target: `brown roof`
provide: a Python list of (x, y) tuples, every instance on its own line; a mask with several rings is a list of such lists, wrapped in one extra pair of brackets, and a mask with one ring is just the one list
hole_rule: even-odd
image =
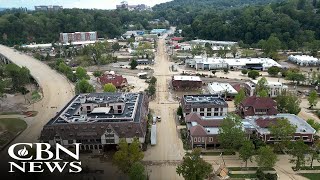
[(98, 78), (99, 82), (103, 85), (105, 84), (112, 83), (115, 87), (119, 88), (120, 87), (125, 83), (127, 83), (127, 79), (122, 77), (122, 75), (106, 74), (102, 75), (102, 76)]
[(238, 92), (241, 90), (242, 86), (242, 84), (238, 83), (231, 86)]
[(222, 122), (222, 119), (210, 119), (208, 118), (207, 120), (203, 120), (199, 114), (195, 113), (192, 113), (188, 114), (185, 118), (186, 122), (198, 122), (196, 123), (204, 127), (220, 127)]
[(193, 126), (190, 128), (190, 132), (192, 136), (206, 136), (207, 134), (206, 130), (200, 125), (195, 125), (197, 126)]
[(280, 120), (277, 118), (268, 118), (262, 119), (264, 118), (259, 118), (255, 120), (256, 123), (259, 127), (264, 128), (268, 128), (272, 126), (270, 125), (278, 124), (276, 123)]
[(245, 107), (253, 107), (255, 109), (267, 109), (275, 107), (277, 105), (275, 101), (271, 98), (267, 97), (260, 97), (252, 96), (247, 98), (241, 102), (241, 105)]

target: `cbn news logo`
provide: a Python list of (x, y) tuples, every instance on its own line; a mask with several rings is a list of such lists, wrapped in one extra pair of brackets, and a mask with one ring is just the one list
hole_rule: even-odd
[[(20, 162), (9, 162), (10, 168), (9, 172), (12, 173), (17, 171), (35, 173), (44, 172), (46, 168), (52, 173), (56, 170), (63, 172), (66, 168), (69, 173), (78, 173), (82, 171), (81, 165), (81, 161), (79, 161), (79, 155), (80, 143), (74, 143), (75, 147), (75, 154), (71, 151), (59, 144), (56, 144), (55, 149), (55, 154), (50, 151), (51, 145), (47, 143), (17, 143), (10, 146), (8, 150), (10, 157)], [(60, 157), (60, 153), (61, 151), (65, 153), (74, 159), (72, 162), (64, 161)], [(35, 149), (35, 153), (31, 155), (25, 146)], [(18, 146), (23, 146), (23, 148), (17, 151), (15, 148)]]

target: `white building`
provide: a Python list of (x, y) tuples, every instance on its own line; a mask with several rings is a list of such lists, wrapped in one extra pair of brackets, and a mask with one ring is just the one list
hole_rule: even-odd
[[(269, 91), (268, 89), (268, 93), (269, 97), (277, 97), (283, 90), (287, 90), (288, 88), (288, 86), (284, 85), (280, 82), (274, 82), (268, 81), (267, 84)], [(251, 80), (250, 82), (246, 82), (244, 88), (245, 86), (245, 90), (248, 96), (253, 96), (255, 93), (256, 86), (258, 82), (258, 80)]]
[(207, 43), (211, 45), (212, 46), (221, 46), (225, 47), (226, 46), (231, 46), (239, 44), (237, 42), (227, 41), (218, 41), (206, 40), (196, 39), (198, 40), (193, 40), (189, 42), (193, 45), (200, 45), (205, 46), (206, 43), (207, 45)]
[(216, 58), (208, 57), (196, 56), (192, 59), (186, 60), (186, 64), (191, 67), (195, 68), (197, 70), (204, 70), (221, 69), (225, 68), (234, 69), (243, 69), (248, 68), (248, 69), (252, 68), (253, 69), (266, 70), (271, 67), (274, 66), (281, 67), (281, 65), (272, 59), (268, 58)]
[(214, 94), (222, 96), (220, 97), (225, 97), (225, 95), (228, 97), (233, 97), (237, 94), (239, 93), (228, 83), (221, 83), (217, 82), (213, 82), (208, 84), (208, 90), (210, 94)]
[(289, 61), (293, 63), (295, 63), (301, 66), (311, 66), (320, 65), (320, 60), (312, 56), (304, 55), (290, 55), (288, 58)]

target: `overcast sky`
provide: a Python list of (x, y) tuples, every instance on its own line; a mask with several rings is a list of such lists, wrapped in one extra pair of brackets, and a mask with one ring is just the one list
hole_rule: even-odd
[[(123, 1), (124, 0), (0, 0), (0, 7), (26, 7), (29, 9), (34, 9), (35, 4), (36, 5), (61, 5), (66, 8), (87, 8), (108, 9), (115, 9), (116, 5)], [(146, 4), (150, 6), (155, 6), (153, 5), (165, 2), (170, 1), (171, 0), (127, 0), (128, 3), (132, 5), (141, 4)]]

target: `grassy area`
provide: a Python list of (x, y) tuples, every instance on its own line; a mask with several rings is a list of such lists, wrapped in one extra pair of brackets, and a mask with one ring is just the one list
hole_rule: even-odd
[(229, 174), (229, 177), (232, 178), (257, 178), (256, 174)]
[[(260, 167), (246, 167), (248, 168), (242, 167), (228, 167), (228, 170), (233, 171), (255, 171)], [(275, 171), (275, 169), (273, 168), (261, 168), (262, 171)]]
[(1, 138), (0, 145), (0, 146), (4, 145), (6, 143), (11, 140), (11, 139), (15, 137), (16, 134), (26, 129), (27, 127), (27, 126), (26, 122), (20, 119), (14, 118), (0, 118), (0, 132), (4, 132), (4, 133), (0, 135), (0, 140)]
[[(320, 170), (320, 166), (313, 166), (312, 168), (309, 166), (303, 166), (305, 167), (301, 167), (300, 170)], [(293, 166), (292, 168), (294, 168)]]
[(0, 112), (0, 115), (14, 115), (21, 114), (21, 112)]
[(222, 155), (235, 155), (235, 152), (205, 152), (201, 152), (201, 155), (208, 156), (220, 156), (221, 154), (222, 153)]
[(298, 175), (300, 175), (307, 178), (311, 180), (319, 180), (320, 178), (320, 173), (301, 173)]

